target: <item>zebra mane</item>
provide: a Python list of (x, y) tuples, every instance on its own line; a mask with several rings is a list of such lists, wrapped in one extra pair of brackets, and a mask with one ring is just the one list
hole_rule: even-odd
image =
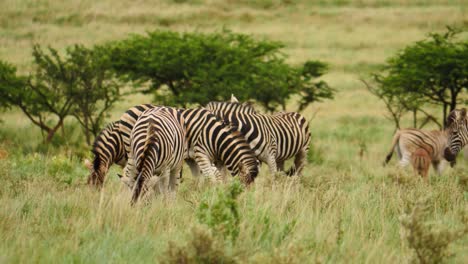
[(95, 140), (92, 147), (92, 152), (95, 156), (95, 157), (93, 161), (93, 167), (95, 171), (100, 167), (101, 163), (100, 155), (100, 154), (97, 150), (98, 147), (99, 149), (99, 143), (101, 142), (105, 143), (103, 140), (106, 131), (111, 131), (116, 129), (114, 128), (120, 124), (120, 120), (109, 123), (102, 131), (101, 129), (101, 131), (95, 139)]
[[(227, 105), (231, 105), (238, 106), (243, 109), (251, 111), (253, 113), (257, 113), (254, 107), (254, 103), (250, 102), (242, 102), (244, 103), (236, 102), (230, 102), (210, 101), (206, 106), (207, 109), (210, 105), (216, 106), (219, 105), (223, 106)], [(214, 108), (216, 108), (215, 106)]]
[(447, 118), (447, 126), (449, 126), (453, 123), (457, 121), (459, 119), (466, 118), (466, 108), (461, 108), (463, 109), (456, 109), (450, 112), (450, 113)]

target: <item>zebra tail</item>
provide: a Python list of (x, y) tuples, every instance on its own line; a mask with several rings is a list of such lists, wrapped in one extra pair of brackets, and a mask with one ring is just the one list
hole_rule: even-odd
[(386, 157), (385, 162), (384, 160), (383, 166), (386, 166), (391, 159), (396, 145), (398, 144), (400, 137), (400, 133), (398, 129), (395, 133), (395, 134), (392, 141), (392, 146), (389, 152)]
[(146, 136), (145, 143), (142, 156), (141, 161), (137, 166), (137, 170), (139, 173), (135, 183), (135, 187), (133, 193), (132, 200), (132, 204), (136, 203), (141, 193), (145, 180), (149, 180), (144, 178), (143, 170), (148, 169), (145, 165), (146, 161), (147, 160), (150, 153), (149, 153), (154, 142), (154, 138), (153, 136), (155, 132), (155, 129), (153, 121), (149, 118)]

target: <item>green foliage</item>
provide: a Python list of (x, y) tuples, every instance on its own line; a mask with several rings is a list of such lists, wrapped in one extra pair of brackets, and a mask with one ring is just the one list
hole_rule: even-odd
[(237, 197), (243, 192), (243, 188), (239, 181), (235, 180), (225, 188), (219, 187), (216, 191), (216, 195), (212, 201), (210, 195), (205, 195), (197, 210), (197, 218), (199, 222), (206, 225), (212, 229), (215, 234), (220, 235), (234, 243), (238, 236), (240, 228), (239, 229), (240, 217), (238, 211)]
[(72, 73), (77, 76), (76, 83), (76, 88), (72, 90), (70, 95), (73, 99), (74, 106), (73, 109), (73, 114), (81, 125), (85, 133), (88, 145), (91, 143), (90, 132), (96, 137), (102, 128), (104, 119), (113, 105), (120, 99), (121, 95), (120, 90), (120, 86), (113, 78), (113, 74), (110, 70), (109, 63), (105, 53), (98, 49), (89, 49), (81, 45), (75, 45), (67, 49), (67, 66)]
[(35, 70), (29, 77), (16, 75), (16, 69), (7, 63), (0, 61), (0, 94), (2, 98), (0, 102), (2, 106), (18, 106), (31, 122), (47, 133), (46, 142), (50, 143), (58, 129), (62, 127), (66, 117), (72, 115), (76, 117), (85, 132), (88, 144), (91, 142), (89, 132), (98, 135), (105, 115), (111, 107), (120, 97), (119, 86), (112, 79), (112, 74), (109, 69), (105, 55), (98, 50), (92, 50), (79, 45), (69, 47), (66, 51), (66, 56), (62, 57), (56, 49), (49, 47), (45, 52), (40, 46), (35, 45), (33, 51)]
[(414, 204), (407, 207), (405, 214), (400, 217), (401, 224), (404, 229), (404, 236), (408, 242), (409, 247), (415, 252), (415, 262), (424, 264), (429, 263), (441, 263), (448, 259), (451, 255), (448, 251), (449, 245), (456, 240), (464, 236), (468, 231), (468, 223), (466, 218), (463, 214), (462, 220), (465, 225), (464, 228), (455, 231), (447, 229), (438, 228), (433, 224), (426, 222), (432, 210), (430, 201), (427, 199), (421, 199)]
[(286, 56), (279, 51), (285, 46), (278, 42), (256, 40), (248, 35), (232, 33), (228, 31), (213, 34), (187, 33), (182, 34), (166, 31), (154, 31), (144, 35), (134, 35), (124, 40), (110, 43), (103, 48), (109, 51), (110, 60), (115, 70), (129, 79), (141, 84), (151, 80), (150, 86), (141, 91), (155, 93), (155, 100), (164, 104), (184, 106), (195, 103), (205, 104), (211, 101), (227, 100), (233, 92), (242, 101), (252, 99), (257, 100), (267, 109), (272, 111), (279, 106), (285, 107), (287, 101), (293, 94), (299, 94), (302, 99), (300, 106), (302, 110), (309, 103), (327, 98), (332, 98), (333, 91), (323, 80), (314, 84), (313, 79), (322, 75), (326, 70), (326, 64), (315, 61), (307, 61), (303, 67), (293, 67), (285, 63)]
[[(406, 112), (420, 112), (426, 115), (428, 120), (436, 121), (436, 119), (423, 110), (425, 105), (430, 104), (440, 105), (443, 109), (443, 122), (445, 122), (448, 112), (456, 108), (457, 104), (467, 104), (467, 100), (460, 95), (468, 91), (468, 43), (467, 39), (458, 40), (457, 37), (460, 32), (449, 27), (445, 34), (431, 33), (429, 38), (410, 45), (388, 60), (385, 70), (381, 73), (374, 75), (374, 79), (379, 86), (370, 90), (385, 102), (398, 126), (399, 119)], [(416, 124), (416, 113), (415, 115), (415, 126)]]
[(0, 61), (0, 106), (5, 108), (11, 106), (11, 100), (17, 99), (17, 94), (21, 92), (25, 85), (25, 79), (21, 77), (16, 75), (16, 67), (4, 61)]

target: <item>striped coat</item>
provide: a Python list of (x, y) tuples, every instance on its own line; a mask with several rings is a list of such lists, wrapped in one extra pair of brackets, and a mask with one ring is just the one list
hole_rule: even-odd
[(146, 110), (142, 113), (135, 124), (130, 135), (130, 149), (128, 162), (125, 168), (123, 180), (125, 180), (129, 186), (133, 186), (132, 202), (136, 202), (141, 197), (145, 197), (154, 190), (161, 193), (166, 192), (167, 186), (169, 191), (174, 191), (178, 183), (178, 179), (182, 168), (182, 163), (186, 155), (187, 147), (185, 136), (185, 130), (183, 126), (184, 120), (180, 113), (176, 109), (164, 107), (157, 107)]
[(271, 173), (276, 173), (277, 170), (284, 170), (284, 162), (290, 158), (295, 157), (295, 168), (287, 174), (294, 174), (301, 175), (303, 169), (305, 165), (310, 142), (310, 135), (308, 123), (302, 115), (292, 112), (283, 112), (272, 115), (257, 113), (242, 108), (238, 111), (228, 111), (226, 110), (239, 105), (238, 103), (218, 102), (211, 102), (205, 107), (229, 123), (244, 135), (258, 158), (260, 160), (268, 164)]

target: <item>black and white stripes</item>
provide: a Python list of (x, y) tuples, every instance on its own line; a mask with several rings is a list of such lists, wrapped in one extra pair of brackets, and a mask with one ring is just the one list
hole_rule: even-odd
[(100, 187), (103, 185), (106, 175), (111, 165), (115, 163), (123, 167), (127, 162), (127, 155), (124, 146), (123, 140), (120, 131), (120, 122), (117, 121), (110, 124), (97, 136), (93, 145), (92, 151), (94, 155), (94, 159), (92, 163), (85, 159), (85, 164), (91, 172), (88, 178), (88, 184)]
[(447, 160), (451, 161), (455, 160), (456, 156), (461, 150), (465, 146), (468, 144), (468, 119), (467, 115), (466, 108), (456, 109), (452, 111), (449, 115), (447, 119), (447, 124), (448, 138), (447, 147), (444, 152), (444, 156)]
[(134, 182), (134, 184), (129, 184), (133, 189), (132, 202), (136, 202), (140, 197), (144, 197), (156, 188), (157, 192), (175, 191), (185, 155), (187, 150), (183, 117), (176, 109), (164, 107), (157, 107), (146, 110), (142, 113), (136, 122), (130, 134), (130, 149), (128, 162), (125, 168), (124, 179)]
[(259, 160), (267, 163), (271, 173), (276, 173), (277, 170), (284, 170), (284, 162), (290, 158), (295, 157), (295, 166), (287, 173), (300, 175), (305, 165), (310, 141), (310, 135), (308, 123), (302, 115), (292, 112), (283, 112), (271, 115), (256, 113), (241, 107), (239, 103), (217, 102), (211, 102), (205, 107), (240, 131), (246, 138)]

